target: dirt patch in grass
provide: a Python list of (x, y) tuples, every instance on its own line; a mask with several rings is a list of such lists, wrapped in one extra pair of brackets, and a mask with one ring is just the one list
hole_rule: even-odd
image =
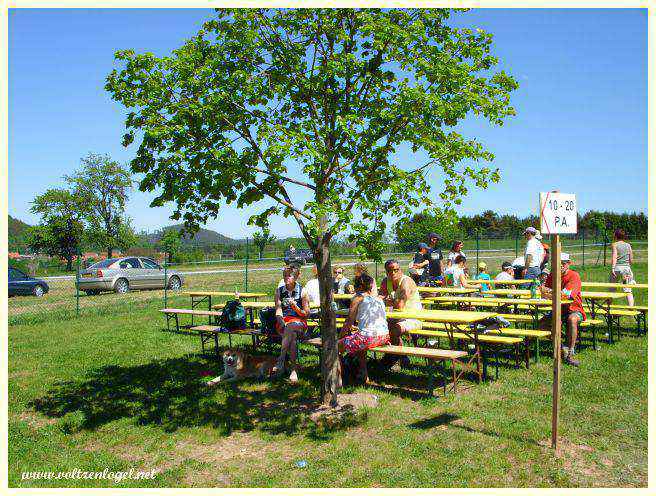
[[(589, 455), (595, 451), (594, 448), (584, 444), (577, 444), (565, 438), (559, 438), (559, 447), (556, 453), (556, 457), (562, 461), (564, 469), (572, 478), (576, 485), (589, 486), (603, 486), (608, 485), (608, 474), (606, 467), (613, 465), (610, 460), (604, 459), (604, 467), (598, 465)], [(551, 453), (551, 440), (544, 440), (539, 442), (540, 445)]]
[(13, 417), (20, 421), (27, 423), (30, 428), (37, 430), (42, 428), (48, 425), (52, 425), (58, 422), (58, 418), (48, 418), (41, 415), (31, 410), (27, 410), (22, 412), (18, 415)]

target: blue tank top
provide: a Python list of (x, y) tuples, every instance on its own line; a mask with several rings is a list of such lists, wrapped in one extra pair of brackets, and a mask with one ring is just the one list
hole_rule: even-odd
[(283, 285), (278, 288), (279, 296), (281, 303), (282, 310), (283, 316), (287, 316), (300, 317), (297, 313), (293, 308), (290, 301), (294, 301), (298, 307), (298, 308), (302, 308), (301, 293), (301, 288), (300, 283), (296, 282), (294, 290), (290, 291)]

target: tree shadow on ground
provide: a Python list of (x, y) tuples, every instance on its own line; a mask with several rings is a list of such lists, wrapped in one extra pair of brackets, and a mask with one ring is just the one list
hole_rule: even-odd
[[(307, 367), (300, 372), (300, 384), (292, 385), (284, 380), (274, 380), (260, 386), (257, 379), (220, 385), (209, 389), (205, 384), (207, 371), (217, 376), (222, 368), (215, 361), (199, 355), (187, 355), (179, 358), (164, 359), (137, 366), (107, 366), (92, 370), (84, 379), (58, 382), (43, 396), (32, 401), (29, 407), (49, 417), (61, 417), (74, 412), (79, 421), (73, 430), (93, 430), (105, 424), (124, 418), (132, 418), (139, 425), (157, 425), (170, 432), (182, 427), (210, 426), (227, 436), (233, 431), (247, 431), (258, 429), (274, 434), (293, 434), (306, 429), (309, 435), (316, 435), (316, 428), (308, 429), (308, 413), (317, 406), (318, 392), (314, 386), (317, 382), (318, 371)], [(350, 427), (338, 424), (322, 430), (323, 433)]]
[(507, 434), (497, 432), (482, 428), (475, 428), (465, 425), (460, 416), (444, 412), (438, 415), (422, 419), (407, 425), (413, 429), (421, 429), (426, 430), (446, 425), (453, 427), (472, 433), (477, 433), (500, 439), (503, 438), (525, 444), (531, 444), (539, 446), (538, 440), (523, 436)]

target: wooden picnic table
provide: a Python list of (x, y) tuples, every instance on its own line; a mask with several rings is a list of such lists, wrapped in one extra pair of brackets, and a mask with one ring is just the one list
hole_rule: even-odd
[[(529, 297), (531, 293), (530, 290), (524, 289), (516, 289), (503, 288), (499, 289), (493, 289), (485, 292), (486, 295), (511, 296), (515, 296), (524, 298)], [(619, 293), (615, 292), (584, 291), (581, 292), (582, 298), (593, 298), (597, 299), (612, 298), (616, 298)]]
[[(458, 311), (450, 310), (392, 310), (386, 310), (386, 318), (399, 320), (408, 319), (415, 319), (423, 321), (443, 323), (447, 332), (452, 350), (455, 349), (455, 343), (458, 339), (454, 337), (454, 333), (461, 333), (467, 336), (474, 344), (474, 353), (470, 360), (462, 365), (466, 368), (474, 370), (473, 363), (475, 361), (475, 372), (479, 382), (482, 380), (482, 356), (480, 350), (480, 343), (478, 337), (478, 332), (473, 324), (499, 315), (495, 312)], [(348, 315), (348, 309), (342, 309), (335, 312), (339, 315)], [(466, 371), (462, 370), (458, 378)]]
[(614, 283), (606, 282), (594, 282), (582, 282), (582, 287), (612, 288), (619, 288), (644, 289), (648, 289), (648, 284), (641, 283), (631, 284)]
[(530, 284), (534, 282), (532, 279), (524, 279), (502, 280), (498, 280), (492, 279), (488, 280), (474, 279), (467, 279), (467, 284), (478, 285), (482, 284), (499, 285), (513, 285)]
[(419, 286), (417, 289), (422, 296), (426, 294), (472, 294), (481, 291), (477, 288), (467, 288), (445, 287), (427, 287)]
[[(265, 293), (241, 292), (235, 291), (188, 291), (184, 293), (191, 297), (191, 308), (194, 309), (200, 304), (206, 300), (208, 304), (208, 310), (212, 310), (213, 308), (217, 308), (218, 305), (212, 305), (212, 297), (231, 297), (242, 300), (242, 298), (247, 299), (252, 298), (256, 299), (268, 295)], [(192, 317), (192, 325), (193, 323), (193, 315)]]
[[(537, 325), (539, 317), (539, 311), (540, 307), (549, 307), (552, 303), (551, 299), (537, 298), (503, 298), (501, 297), (493, 298), (471, 297), (465, 296), (442, 296), (428, 299), (428, 301), (439, 302), (450, 302), (454, 303), (459, 307), (472, 305), (474, 306), (478, 303), (484, 302), (487, 304), (492, 303), (498, 306), (513, 305), (516, 313), (519, 305), (526, 305), (533, 308), (534, 325)], [(564, 304), (570, 303), (572, 301), (564, 298), (560, 301)]]

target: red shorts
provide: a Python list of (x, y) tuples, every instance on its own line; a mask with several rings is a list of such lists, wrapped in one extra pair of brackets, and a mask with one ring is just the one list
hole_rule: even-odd
[[(285, 326), (291, 323), (297, 323), (295, 327), (298, 337), (303, 338), (307, 330), (307, 324), (306, 320), (296, 316), (284, 316), (283, 319)], [(276, 318), (276, 331), (282, 336), (284, 333), (284, 329), (280, 327), (279, 321)]]
[(389, 344), (389, 334), (373, 337), (363, 335), (358, 331), (356, 331), (339, 340), (343, 344), (345, 353), (352, 353), (373, 348), (384, 345)]

